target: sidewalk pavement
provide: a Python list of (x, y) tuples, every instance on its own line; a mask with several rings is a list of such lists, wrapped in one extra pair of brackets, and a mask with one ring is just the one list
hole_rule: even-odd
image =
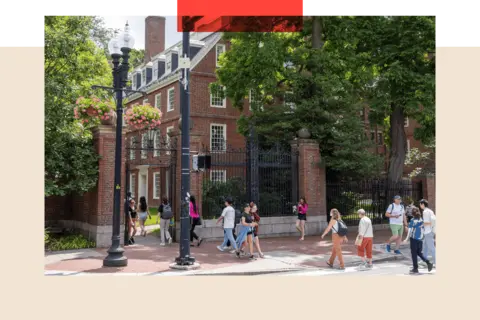
[[(328, 268), (326, 262), (330, 255), (332, 243), (330, 234), (323, 240), (318, 236), (306, 236), (304, 241), (299, 241), (297, 237), (269, 238), (260, 238), (260, 244), (266, 258), (251, 261), (246, 257), (237, 258), (234, 254), (218, 251), (219, 241), (213, 242), (204, 241), (200, 247), (191, 247), (191, 253), (201, 265), (200, 269), (192, 271), (172, 271), (169, 266), (179, 254), (179, 245), (176, 243), (162, 248), (159, 244), (159, 238), (155, 235), (148, 235), (144, 237), (136, 237), (136, 244), (125, 248), (125, 254), (128, 259), (128, 266), (121, 268), (106, 268), (102, 265), (103, 259), (107, 254), (106, 249), (89, 249), (49, 253), (45, 253), (45, 274), (91, 274), (182, 275), (250, 275), (303, 270), (319, 270)], [(391, 253), (385, 253), (383, 244), (391, 235), (389, 230), (380, 230), (375, 232), (373, 255), (374, 262), (404, 259), (403, 255), (395, 255)], [(360, 264), (361, 259), (356, 255), (357, 251), (354, 244), (356, 233), (348, 235), (349, 243), (342, 246), (342, 250), (346, 267)]]

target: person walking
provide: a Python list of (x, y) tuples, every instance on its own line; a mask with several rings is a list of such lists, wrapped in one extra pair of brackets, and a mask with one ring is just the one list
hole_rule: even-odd
[(345, 234), (343, 237), (338, 234), (340, 229), (347, 228), (341, 218), (340, 212), (336, 209), (332, 209), (330, 212), (331, 219), (327, 227), (321, 236), (322, 240), (329, 231), (332, 230), (332, 241), (333, 243), (331, 256), (327, 262), (327, 265), (331, 268), (333, 268), (335, 258), (339, 257), (338, 258), (340, 266), (339, 270), (345, 270), (345, 267), (342, 252), (342, 243), (347, 243), (348, 239)]
[(169, 245), (170, 244), (172, 243), (172, 238), (168, 230), (171, 218), (173, 218), (173, 211), (167, 197), (165, 195), (162, 200), (162, 202), (158, 209), (158, 213), (160, 220), (160, 233), (161, 241), (160, 245), (165, 247), (165, 241), (167, 241)]
[(260, 217), (258, 212), (258, 208), (254, 202), (251, 202), (250, 205), (251, 209), (250, 214), (251, 214), (256, 225), (253, 230), (253, 241), (258, 252), (260, 258), (264, 258), (264, 255), (261, 249), (260, 244), (260, 240), (258, 236), (258, 225), (260, 221)]
[(423, 255), (422, 251), (424, 235), (424, 222), (422, 218), (421, 219), (421, 214), (418, 208), (414, 208), (412, 211), (413, 217), (408, 226), (408, 233), (406, 238), (404, 242), (410, 241), (410, 245), (411, 253), (412, 257), (413, 267), (410, 271), (411, 274), (418, 274), (418, 257), (420, 257), (427, 265), (429, 273), (433, 269), (433, 264)]
[(232, 200), (229, 196), (225, 201), (225, 207), (220, 217), (218, 218), (217, 223), (218, 224), (223, 221), (224, 223), (224, 239), (223, 243), (219, 246), (217, 246), (217, 249), (223, 252), (225, 249), (229, 240), (234, 249), (238, 258), (240, 255), (236, 242), (233, 236), (233, 229), (235, 225), (235, 211), (232, 205)]
[(130, 199), (128, 210), (129, 216), (128, 214), (129, 232), (129, 240), (128, 242), (131, 246), (131, 244), (135, 244), (134, 236), (136, 235), (137, 230), (136, 225), (137, 217), (137, 213), (134, 199)]
[(394, 203), (388, 206), (385, 216), (389, 218), (390, 228), (392, 232), (392, 236), (386, 244), (386, 250), (388, 253), (391, 252), (391, 243), (394, 241), (396, 245), (394, 253), (397, 254), (401, 254), (400, 250), (400, 246), (402, 239), (403, 234), (403, 230), (408, 226), (404, 208), (401, 204), (401, 197), (398, 195), (394, 197)]
[(144, 196), (140, 197), (140, 202), (138, 207), (139, 215), (139, 220), (141, 231), (141, 235), (145, 237), (147, 233), (145, 227), (145, 223), (147, 219), (147, 217), (151, 219), (151, 216), (149, 212), (148, 207), (146, 200), (147, 199)]
[[(362, 259), (362, 264), (361, 268), (365, 268), (370, 269), (373, 267), (372, 260), (373, 234), (373, 227), (370, 218), (366, 216), (366, 213), (364, 209), (359, 209), (358, 214), (360, 217), (357, 239), (356, 240), (355, 245), (357, 245), (357, 252), (358, 256)], [(365, 252), (366, 254), (366, 260), (365, 257)]]
[(200, 246), (203, 240), (203, 239), (198, 237), (194, 230), (196, 226), (200, 224), (200, 215), (199, 215), (195, 197), (191, 194), (190, 199), (189, 210), (191, 226), (190, 231), (190, 242), (192, 247), (194, 244), (193, 239), (197, 240), (197, 246)]
[(424, 255), (427, 259), (431, 252), (432, 261), (433, 265), (436, 265), (436, 259), (435, 236), (435, 227), (436, 217), (434, 213), (428, 206), (428, 201), (425, 199), (421, 199), (419, 202), (420, 208), (423, 212), (422, 216), (424, 224), (424, 230), (423, 251)]
[(307, 215), (308, 205), (304, 197), (301, 197), (297, 207), (298, 215), (298, 217), (296, 223), (296, 229), (300, 232), (301, 236), (302, 237), (298, 240), (304, 241), (305, 229), (305, 224), (307, 219)]
[(253, 229), (257, 224), (253, 220), (253, 216), (250, 214), (251, 208), (249, 204), (244, 205), (244, 212), (242, 216), (240, 221), (241, 227), (239, 234), (237, 238), (237, 247), (242, 248), (243, 244), (248, 245), (249, 251), (249, 260), (255, 260), (255, 257), (253, 253)]

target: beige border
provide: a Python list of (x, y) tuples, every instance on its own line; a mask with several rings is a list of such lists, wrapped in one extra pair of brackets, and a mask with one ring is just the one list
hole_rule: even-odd
[(93, 276), (89, 277), (43, 277), (43, 270), (43, 97), (43, 48), (0, 48), (0, 59), (3, 63), (0, 75), (0, 87), (5, 99), (1, 105), (3, 145), (1, 161), (4, 170), (1, 187), (5, 208), (2, 213), (6, 226), (2, 240), (3, 248), (1, 266), (3, 296), (1, 300), (5, 319), (23, 319), (43, 317), (50, 319), (121, 319), (151, 318), (182, 319), (191, 318), (246, 319), (306, 319), (313, 318), (336, 319), (435, 319), (439, 316), (451, 317), (473, 313), (467, 319), (475, 318), (477, 288), (474, 282), (478, 259), (478, 242), (473, 239), (477, 230), (479, 207), (476, 203), (478, 196), (478, 129), (480, 125), (480, 48), (438, 48), (437, 53), (438, 79), (437, 119), (438, 127), (438, 180), (437, 213), (440, 217), (439, 230), (439, 268), (436, 276), (412, 277), (217, 277), (190, 278)]

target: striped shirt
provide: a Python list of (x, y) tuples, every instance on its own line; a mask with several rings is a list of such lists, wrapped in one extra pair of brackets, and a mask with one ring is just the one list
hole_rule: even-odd
[(419, 219), (415, 218), (410, 221), (408, 226), (410, 234), (410, 238), (418, 240), (423, 240), (424, 236), (424, 223), (422, 219)]

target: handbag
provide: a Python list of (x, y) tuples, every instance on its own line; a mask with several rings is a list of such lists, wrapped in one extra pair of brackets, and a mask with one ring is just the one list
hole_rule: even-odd
[(196, 225), (199, 226), (203, 224), (202, 218), (199, 216), (199, 217), (196, 221)]
[(363, 240), (364, 237), (366, 233), (370, 227), (370, 224), (369, 224), (362, 237), (363, 238), (359, 238), (360, 235), (357, 235), (355, 242), (356, 247), (357, 246), (360, 246), (362, 244)]

